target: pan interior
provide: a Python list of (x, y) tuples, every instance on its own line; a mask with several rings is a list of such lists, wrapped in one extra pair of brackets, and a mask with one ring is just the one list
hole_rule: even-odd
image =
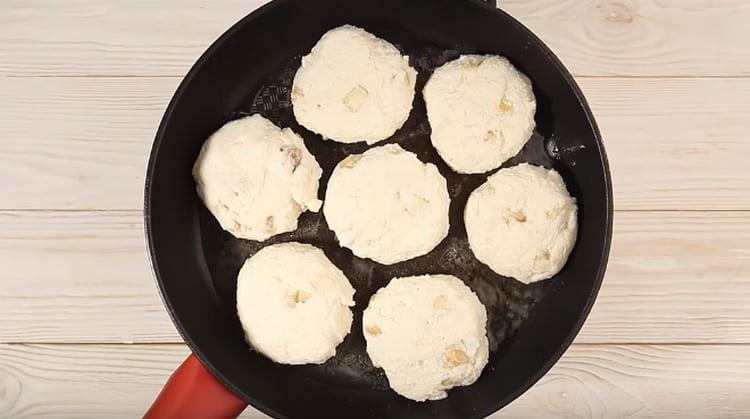
[[(422, 96), (416, 93), (412, 111), (407, 121), (392, 137), (377, 145), (397, 143), (407, 150), (416, 153), (422, 161), (435, 164), (446, 179), (451, 200), (449, 235), (435, 249), (426, 255), (392, 265), (386, 265), (358, 257), (339, 245), (334, 234), (328, 227), (322, 212), (306, 212), (300, 217), (298, 229), (261, 242), (238, 239), (222, 230), (211, 214), (202, 206), (199, 214), (202, 244), (215, 291), (224, 306), (234, 314), (237, 273), (246, 259), (262, 248), (270, 244), (292, 241), (308, 243), (323, 249), (326, 254), (348, 277), (355, 289), (354, 320), (351, 333), (337, 349), (337, 355), (322, 365), (308, 367), (308, 372), (317, 379), (335, 385), (360, 386), (365, 388), (388, 389), (383, 370), (373, 367), (367, 354), (361, 327), (362, 313), (373, 293), (387, 284), (394, 277), (441, 273), (454, 275), (463, 280), (478, 296), (488, 311), (488, 335), (492, 354), (499, 352), (533, 310), (534, 305), (556, 286), (555, 279), (527, 285), (497, 274), (476, 259), (469, 247), (463, 220), (463, 210), (470, 193), (495, 171), (479, 175), (463, 175), (453, 172), (438, 155), (430, 141), (430, 129)], [(328, 180), (336, 164), (349, 155), (361, 153), (371, 147), (363, 143), (349, 144), (327, 141), (298, 124), (293, 115), (290, 99), (293, 78), (301, 59), (295, 56), (277, 72), (268, 76), (263, 82), (228, 119), (233, 119), (259, 113), (281, 127), (290, 127), (304, 138), (305, 144), (324, 170), (320, 186), (320, 198), (324, 197)], [(428, 45), (412, 40), (398, 45), (403, 53), (410, 57), (410, 64), (418, 71), (417, 92), (421, 90), (434, 69), (460, 55), (459, 51)], [(546, 151), (550, 128), (544, 101), (538, 103), (537, 122), (533, 136), (521, 152), (501, 167), (508, 167), (524, 162), (550, 167), (556, 163)]]

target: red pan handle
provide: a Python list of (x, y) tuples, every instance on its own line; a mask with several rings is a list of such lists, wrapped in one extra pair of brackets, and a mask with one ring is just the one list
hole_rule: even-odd
[(192, 353), (171, 376), (149, 410), (144, 416), (144, 419), (230, 419), (238, 417), (247, 406), (246, 402), (241, 399), (229, 390), (212, 375)]

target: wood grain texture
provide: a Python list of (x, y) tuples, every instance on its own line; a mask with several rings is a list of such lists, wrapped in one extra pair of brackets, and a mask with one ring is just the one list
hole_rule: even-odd
[(44, 341), (71, 342), (140, 342), (181, 341), (161, 303), (146, 254), (140, 213), (130, 212), (86, 213), (76, 212), (50, 213), (38, 212), (2, 212), (0, 216), (0, 264), (3, 268), (3, 277), (0, 286), (0, 342)]
[[(172, 76), (183, 75), (209, 44), (235, 22), (266, 1), (260, 0), (225, 0), (210, 3), (203, 0), (133, 0), (126, 2), (114, 0), (77, 0), (62, 2), (51, 0), (4, 0), (0, 22), (0, 76), (32, 75), (37, 76), (62, 75), (82, 76), (101, 75), (141, 75)], [(743, 0), (510, 0), (502, 0), (500, 6), (531, 29), (546, 42), (576, 75), (601, 76), (611, 75), (626, 76), (745, 76), (750, 75), (750, 45), (744, 40), (749, 36), (750, 4)]]
[[(162, 112), (179, 82), (178, 78), (0, 78), (0, 87), (5, 99), (0, 102), (0, 192), (2, 209), (140, 209), (142, 205), (142, 187), (148, 153)], [(746, 122), (750, 101), (750, 79), (704, 79), (584, 79), (580, 81), (598, 120), (609, 156), (614, 179), (616, 208), (620, 210), (721, 209), (750, 210), (750, 179), (746, 174), (744, 161), (750, 153)]]
[(667, 418), (671, 417), (690, 418), (746, 418), (750, 409), (750, 361), (747, 356), (750, 346), (653, 346), (573, 345), (555, 367), (536, 385), (494, 418)]
[[(747, 114), (750, 103), (750, 1), (739, 0), (501, 0), (499, 5), (538, 34), (577, 76), (601, 127), (613, 172), (616, 210), (614, 241), (607, 276), (589, 320), (564, 358), (532, 389), (493, 418), (603, 418), (618, 417), (745, 418), (750, 416), (750, 181), (745, 168), (750, 149)], [(187, 351), (163, 308), (147, 260), (141, 220), (142, 186), (148, 153), (159, 119), (180, 78), (216, 37), (266, 0), (68, 0), (3, 0), (0, 15), (0, 257), (0, 418), (127, 418), (141, 416)], [(263, 418), (259, 412), (249, 408), (242, 417)]]
[(745, 40), (750, 29), (747, 24), (750, 19), (750, 3), (743, 0), (508, 0), (498, 1), (499, 6), (513, 15), (538, 35), (561, 59), (575, 75), (599, 76), (750, 76), (750, 45)]
[[(0, 265), (6, 268), (0, 286), (0, 342), (182, 342), (179, 336), (167, 318), (148, 267), (139, 212), (34, 212), (0, 212)], [(750, 212), (625, 212), (616, 214), (614, 240), (608, 272), (597, 303), (577, 342), (600, 343), (654, 343), (719, 342), (750, 343), (750, 284), (747, 274), (750, 270)]]
[(750, 342), (750, 273), (750, 212), (630, 212), (616, 214), (614, 236), (607, 273), (598, 298), (590, 316), (576, 342), (596, 343), (619, 342), (687, 342), (703, 344), (709, 342)]
[[(535, 386), (492, 418), (602, 418), (623, 417), (646, 418), (674, 417), (693, 418), (719, 417), (726, 418), (745, 418), (750, 410), (750, 362), (748, 346), (657, 346), (573, 345), (554, 368)], [(189, 351), (182, 345), (0, 345), (0, 417), (27, 418), (85, 418), (138, 417), (146, 410), (169, 375)], [(266, 417), (253, 408), (248, 408), (242, 417), (259, 418)]]
[(0, 193), (4, 194), (1, 208), (126, 209), (137, 209), (141, 207), (146, 164), (151, 145), (162, 113), (180, 80), (174, 78), (157, 79), (53, 78), (0, 78), (0, 88), (4, 98), (0, 103)]
[(750, 106), (750, 80), (742, 79), (581, 79), (580, 84), (598, 121), (610, 162), (614, 186), (615, 208), (619, 210), (681, 210), (694, 209), (717, 210), (725, 209), (750, 210), (750, 179), (744, 171), (746, 158), (750, 153), (750, 138), (746, 128)]
[(182, 76), (214, 40), (239, 19), (266, 2), (265, 0), (223, 0), (219, 2), (208, 2), (204, 0), (132, 0), (125, 2), (114, 0), (74, 0), (62, 2), (51, 0), (4, 0), (0, 23), (0, 75), (11, 76), (96, 76), (105, 75), (128, 76), (138, 75), (161, 76)]

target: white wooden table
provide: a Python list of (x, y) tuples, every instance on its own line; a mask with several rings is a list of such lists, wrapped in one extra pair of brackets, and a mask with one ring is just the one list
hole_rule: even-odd
[[(547, 376), (497, 417), (750, 417), (750, 126), (750, 2), (743, 0), (500, 0), (501, 6), (535, 31), (565, 61), (583, 88), (598, 119), (612, 165), (616, 209), (614, 241), (607, 275), (594, 311), (573, 346)], [(148, 153), (158, 121), (181, 77), (204, 49), (230, 25), (263, 2), (259, 0), (65, 0), (0, 0), (0, 319), (0, 417), (136, 417), (146, 409), (168, 375), (188, 352), (164, 311), (147, 264), (141, 220), (142, 185)], [(248, 408), (247, 417), (263, 416)]]

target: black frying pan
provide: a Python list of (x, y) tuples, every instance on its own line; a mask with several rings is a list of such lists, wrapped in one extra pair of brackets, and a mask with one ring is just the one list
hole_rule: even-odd
[[(357, 1), (349, 0), (277, 0), (252, 13), (221, 36), (196, 63), (177, 90), (160, 125), (149, 162), (145, 195), (145, 223), (152, 261), (164, 302), (174, 322), (200, 363), (191, 357), (178, 371), (147, 416), (153, 417), (237, 414), (246, 402), (275, 417), (365, 418), (465, 418), (488, 416), (524, 392), (552, 366), (572, 341), (587, 316), (602, 281), (610, 245), (612, 222), (612, 192), (607, 160), (593, 116), (572, 77), (547, 47), (521, 24), (489, 4), (474, 0), (407, 0)], [(368, 146), (326, 141), (295, 123), (289, 99), (291, 80), (300, 61), (325, 31), (343, 24), (357, 25), (399, 46), (419, 73), (414, 107), (407, 122), (391, 139), (439, 168), (448, 181), (451, 200), (449, 236), (429, 255), (389, 266), (356, 257), (339, 246), (321, 213), (303, 213), (298, 230), (261, 243), (236, 239), (221, 229), (196, 195), (190, 169), (204, 140), (226, 121), (256, 112), (300, 134), (323, 168), (320, 197), (324, 197), (327, 179), (336, 163), (349, 154), (363, 152)], [(464, 53), (491, 53), (504, 55), (532, 80), (537, 101), (536, 131), (524, 150), (502, 167), (528, 162), (558, 169), (579, 206), (578, 241), (565, 268), (555, 278), (529, 285), (496, 274), (475, 259), (468, 246), (461, 216), (468, 194), (486, 179), (486, 175), (455, 175), (431, 147), (421, 88), (434, 68)], [(476, 384), (451, 390), (447, 399), (422, 403), (410, 401), (389, 390), (383, 372), (370, 364), (361, 330), (361, 314), (371, 295), (394, 276), (449, 272), (466, 281), (487, 307), (491, 353), (488, 365)], [(236, 274), (244, 260), (266, 244), (295, 240), (317, 245), (350, 279), (356, 289), (353, 330), (337, 349), (337, 355), (323, 365), (282, 366), (249, 349), (235, 311)], [(209, 387), (191, 388), (190, 377)]]

